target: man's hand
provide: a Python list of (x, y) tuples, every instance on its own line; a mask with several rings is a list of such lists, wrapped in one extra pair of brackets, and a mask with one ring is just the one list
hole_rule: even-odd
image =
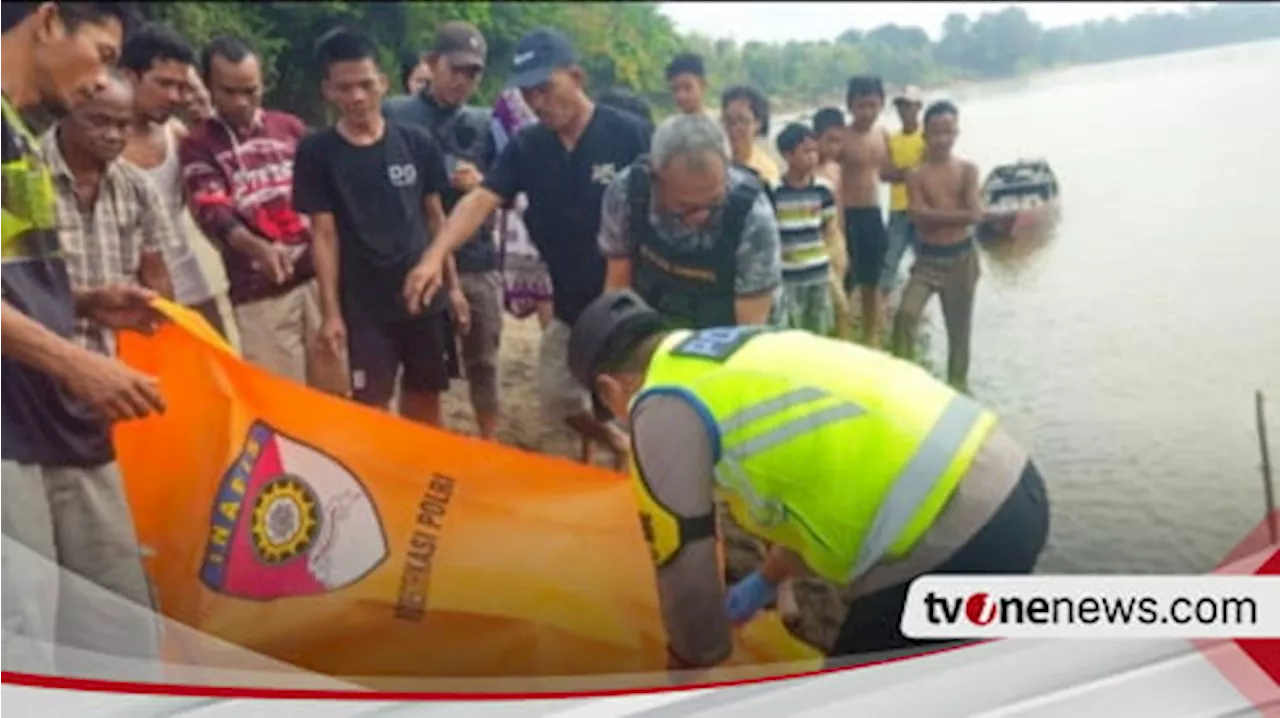
[(406, 277), (403, 289), (403, 297), (407, 308), (411, 315), (418, 315), (432, 299), (441, 286), (444, 272), (444, 257), (429, 249), (418, 264), (410, 271)]
[(466, 160), (458, 159), (450, 178), (451, 186), (463, 193), (468, 192), (481, 184), (484, 178), (482, 174), (474, 164)]
[(166, 407), (160, 392), (158, 380), (135, 370), (116, 360), (93, 352), (86, 352), (83, 359), (76, 362), (60, 377), (68, 390), (110, 421), (118, 421), (144, 418), (154, 412), (163, 413)]
[(336, 314), (324, 318), (319, 333), (319, 339), (334, 357), (340, 358), (344, 356), (347, 350), (347, 332), (344, 320), (340, 315)]
[(776, 585), (769, 582), (760, 572), (756, 571), (734, 585), (729, 591), (726, 597), (726, 609), (733, 624), (739, 626), (745, 623), (776, 598)]
[(256, 270), (264, 274), (276, 284), (283, 284), (292, 278), (294, 269), (293, 261), (294, 253), (287, 247), (278, 243), (260, 240), (253, 245), (253, 265)]
[(469, 305), (464, 294), (460, 288), (455, 287), (450, 290), (448, 295), (451, 313), (455, 323), (455, 328), (460, 336), (465, 336), (470, 330), (471, 321)]
[(147, 334), (153, 333), (162, 316), (151, 307), (151, 302), (159, 296), (154, 292), (141, 286), (129, 284), (115, 284), (109, 286), (82, 292), (77, 296), (77, 306), (78, 314), (109, 328), (118, 330), (131, 329)]

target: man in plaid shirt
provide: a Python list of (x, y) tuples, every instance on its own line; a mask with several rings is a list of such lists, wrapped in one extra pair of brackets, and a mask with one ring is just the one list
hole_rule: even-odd
[[(51, 174), (55, 193), (57, 227), (65, 252), (69, 277), (73, 290), (92, 290), (123, 283), (138, 283), (172, 300), (173, 286), (165, 264), (179, 241), (157, 190), (145, 172), (120, 158), (133, 115), (131, 86), (116, 77), (92, 98), (78, 105), (41, 139), (41, 152)], [(86, 348), (113, 356), (115, 347), (113, 330), (80, 317), (73, 339)]]

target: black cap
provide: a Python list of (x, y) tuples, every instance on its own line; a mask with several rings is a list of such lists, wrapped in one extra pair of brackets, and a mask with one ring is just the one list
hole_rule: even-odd
[(577, 63), (577, 56), (572, 43), (566, 36), (551, 28), (537, 28), (526, 33), (517, 44), (512, 59), (511, 71), (508, 81), (509, 85), (524, 89), (532, 88), (544, 83), (554, 71), (572, 66)]
[(663, 325), (662, 317), (632, 290), (626, 289), (604, 293), (587, 306), (574, 324), (568, 346), (568, 367), (571, 374), (582, 386), (592, 389), (599, 364), (606, 360), (618, 358), (618, 354), (628, 351), (640, 340), (660, 330)]
[(437, 31), (430, 52), (441, 55), (453, 67), (484, 67), (486, 63), (487, 45), (482, 34), (475, 26), (463, 21), (451, 21), (440, 26)]

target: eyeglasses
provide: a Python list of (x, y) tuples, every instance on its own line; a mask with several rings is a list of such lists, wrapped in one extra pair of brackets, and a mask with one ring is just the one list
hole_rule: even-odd
[(738, 115), (724, 115), (722, 118), (722, 122), (728, 127), (749, 126), (755, 122), (755, 118), (750, 116)]

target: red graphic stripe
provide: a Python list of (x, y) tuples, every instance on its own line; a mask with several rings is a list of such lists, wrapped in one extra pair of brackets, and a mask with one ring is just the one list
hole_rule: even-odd
[[(1280, 716), (1280, 639), (1251, 639), (1222, 641), (1192, 641), (1206, 657), (1243, 696), (1266, 716)], [(1280, 575), (1280, 546), (1271, 544), (1269, 523), (1265, 516), (1227, 556), (1214, 571), (1220, 573), (1241, 573), (1250, 569), (1232, 566), (1243, 563), (1253, 564), (1252, 556), (1268, 556), (1251, 574), (1259, 575)], [(1280, 525), (1280, 509), (1272, 516)]]

